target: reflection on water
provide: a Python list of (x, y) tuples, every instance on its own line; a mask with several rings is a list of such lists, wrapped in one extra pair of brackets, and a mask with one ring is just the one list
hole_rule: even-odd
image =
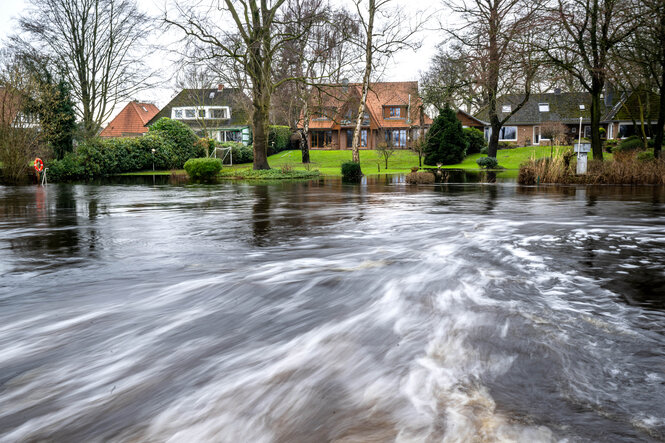
[(167, 177), (133, 177), (120, 184), (0, 188), (0, 356), (0, 441), (494, 441), (658, 441), (665, 438), (665, 272), (665, 190), (661, 187), (521, 187), (488, 175), (429, 186), (406, 186), (401, 177), (366, 177), (359, 186), (332, 179), (266, 184), (171, 185)]

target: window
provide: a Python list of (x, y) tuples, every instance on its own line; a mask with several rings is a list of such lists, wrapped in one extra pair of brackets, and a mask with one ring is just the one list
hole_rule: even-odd
[(178, 119), (182, 119), (183, 117), (183, 110), (181, 109), (174, 109), (173, 116), (173, 118)]
[(242, 142), (242, 133), (239, 131), (223, 131), (223, 140), (221, 141), (225, 141)]
[(196, 114), (195, 113), (195, 109), (193, 108), (187, 108), (189, 109), (185, 109), (185, 118), (190, 119), (194, 119)]
[(512, 105), (503, 105), (502, 108), (502, 112), (505, 113), (510, 113), (512, 109), (511, 106)]
[(401, 107), (391, 106), (392, 107), (387, 107), (385, 111), (385, 118), (401, 118), (402, 114), (402, 109)]
[(501, 128), (499, 136), (499, 140), (502, 141), (516, 141), (517, 139), (517, 127), (513, 126), (505, 126)]
[(353, 141), (354, 130), (347, 130), (346, 133), (346, 146), (351, 148)]
[(227, 118), (226, 113), (226, 109), (222, 108), (212, 108), (209, 110), (210, 116), (210, 118), (215, 119), (223, 119)]
[(571, 133), (576, 134), (577, 132), (577, 127), (572, 127), (571, 129)]
[(363, 147), (367, 147), (368, 135), (368, 131), (366, 130), (361, 130), (361, 135), (360, 146)]
[(332, 145), (332, 131), (312, 131), (312, 148), (323, 148)]
[(549, 112), (550, 110), (549, 103), (539, 103), (538, 108), (539, 106), (539, 112)]
[(385, 133), (385, 140), (387, 144), (396, 147), (406, 147), (406, 140), (407, 132), (404, 128), (400, 130), (387, 130)]
[[(618, 132), (619, 138), (625, 138), (641, 133), (641, 125), (638, 124), (637, 128), (631, 123), (627, 124), (621, 123), (620, 122)], [(645, 130), (647, 137), (651, 137), (651, 129), (650, 125), (645, 123)]]
[(198, 113), (198, 117), (201, 118), (205, 118), (206, 114), (205, 109), (199, 109), (197, 113)]
[(345, 114), (345, 118), (348, 120), (351, 120), (353, 117), (353, 111), (350, 107), (349, 110), (348, 108)]
[(590, 138), (591, 136), (591, 126), (584, 126), (584, 137), (586, 138)]

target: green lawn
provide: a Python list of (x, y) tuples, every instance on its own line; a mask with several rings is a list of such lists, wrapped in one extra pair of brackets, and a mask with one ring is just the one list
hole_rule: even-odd
[[(408, 150), (397, 150), (388, 161), (388, 169), (384, 169), (385, 164), (384, 160), (379, 158), (378, 153), (372, 150), (361, 150), (360, 155), (362, 172), (366, 175), (391, 174), (402, 174), (410, 172), (411, 167), (418, 166), (418, 155)], [(350, 150), (315, 150), (310, 152), (311, 163), (308, 169), (319, 170), (322, 175), (341, 176), (340, 164), (351, 159), (352, 155)], [(497, 159), (501, 167), (511, 170), (518, 170), (520, 164), (533, 157), (538, 158), (550, 156), (550, 146), (530, 146), (498, 151)], [(268, 161), (271, 168), (279, 168), (285, 165), (291, 166), (295, 170), (303, 170), (308, 168), (301, 163), (301, 151), (297, 150), (279, 152), (269, 157)], [(476, 160), (484, 155), (474, 154), (467, 157), (459, 164), (442, 166), (446, 168), (451, 168), (471, 170), (479, 170)], [(153, 171), (144, 171), (125, 175), (151, 175)], [(250, 168), (251, 164), (233, 165), (233, 168)], [(560, 152), (567, 147), (554, 147), (554, 153)], [(155, 174), (170, 174), (170, 171), (156, 171)], [(611, 158), (611, 154), (605, 154), (605, 158)], [(377, 162), (380, 166), (380, 171), (377, 167)]]

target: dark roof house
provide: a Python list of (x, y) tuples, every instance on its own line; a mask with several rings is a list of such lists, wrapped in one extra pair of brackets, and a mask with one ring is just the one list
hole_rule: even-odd
[(249, 128), (249, 98), (238, 88), (226, 88), (221, 84), (215, 89), (183, 89), (158, 113), (148, 122), (148, 127), (161, 118), (166, 117), (181, 121), (189, 126), (200, 135), (214, 138), (220, 141), (241, 141), (248, 144), (251, 136)]

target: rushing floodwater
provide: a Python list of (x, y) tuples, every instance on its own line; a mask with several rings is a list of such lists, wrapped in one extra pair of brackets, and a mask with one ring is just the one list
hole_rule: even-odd
[(660, 441), (665, 438), (665, 194), (664, 188), (522, 188), (511, 184), (414, 187), (382, 180), (356, 187), (328, 180), (274, 185), (225, 184), (213, 186), (125, 185), (108, 186), (56, 185), (0, 189), (0, 441), (260, 442), (475, 441)]

